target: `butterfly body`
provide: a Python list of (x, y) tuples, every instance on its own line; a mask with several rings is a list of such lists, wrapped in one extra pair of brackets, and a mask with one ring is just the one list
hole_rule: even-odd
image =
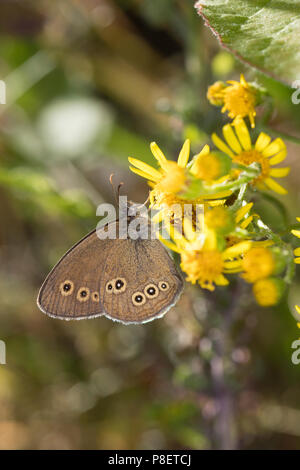
[[(99, 239), (96, 230), (86, 236), (66, 253), (48, 275), (40, 290), (37, 302), (40, 309), (49, 316), (65, 320), (95, 318), (104, 315), (113, 320), (125, 323), (144, 323), (163, 316), (177, 301), (182, 291), (183, 281), (171, 258), (159, 240), (138, 238), (134, 240), (130, 238)], [(116, 226), (118, 230), (119, 222), (113, 222)]]

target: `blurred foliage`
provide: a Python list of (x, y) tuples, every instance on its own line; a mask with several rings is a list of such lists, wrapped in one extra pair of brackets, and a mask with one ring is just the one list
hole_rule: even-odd
[[(67, 0), (59, 1), (0, 2), (0, 55), (1, 77), (7, 84), (7, 105), (0, 105), (1, 138), (0, 195), (0, 281), (1, 309), (0, 338), (7, 344), (7, 365), (0, 365), (0, 448), (114, 449), (167, 448), (219, 448), (224, 435), (233, 433), (239, 448), (300, 448), (299, 405), (299, 368), (291, 363), (291, 344), (298, 336), (290, 309), (299, 299), (299, 284), (293, 286), (289, 296), (275, 309), (261, 309), (251, 302), (247, 286), (242, 289), (239, 306), (230, 306), (240, 285), (233, 285), (233, 293), (217, 292), (223, 303), (218, 306), (214, 293), (199, 298), (199, 292), (189, 287), (178, 304), (161, 320), (142, 326), (122, 326), (103, 318), (82, 322), (65, 323), (42, 316), (35, 304), (38, 289), (48, 271), (65, 251), (96, 224), (95, 208), (102, 201), (114, 202), (108, 176), (113, 172), (117, 181), (124, 181), (124, 190), (130, 199), (141, 202), (146, 199), (147, 187), (127, 169), (127, 157), (131, 154), (150, 162), (148, 143), (156, 139), (168, 151), (169, 159), (176, 155), (184, 137), (190, 136), (194, 153), (207, 141), (212, 129), (222, 125), (222, 116), (206, 102), (206, 87), (215, 80), (237, 78), (242, 69), (232, 56), (222, 50), (193, 9), (193, 0)], [(289, 163), (293, 169), (289, 178), (289, 196), (284, 199), (284, 211), (267, 196), (256, 210), (278, 228), (294, 221), (294, 216), (299, 215), (299, 163), (296, 144), (289, 143)], [(270, 78), (267, 84), (275, 100), (277, 110), (271, 121), (274, 129), (296, 135), (299, 121), (299, 107), (290, 105), (290, 91)], [(229, 308), (234, 312), (235, 323), (225, 333), (232, 352), (225, 369), (226, 392), (218, 387), (217, 372), (224, 339), (222, 311)], [(221, 400), (227, 400), (232, 421), (218, 421), (219, 407)], [(253, 70), (243, 69), (248, 78), (262, 79)]]

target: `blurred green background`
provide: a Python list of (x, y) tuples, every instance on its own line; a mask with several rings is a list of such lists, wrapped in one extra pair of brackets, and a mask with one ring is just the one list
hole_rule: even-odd
[[(0, 77), (7, 86), (7, 105), (0, 105), (1, 147), (0, 182), (0, 339), (7, 343), (7, 365), (0, 365), (0, 448), (21, 449), (206, 449), (231, 447), (283, 449), (300, 448), (300, 367), (291, 363), (291, 343), (300, 336), (292, 313), (295, 302), (300, 303), (299, 281), (295, 281), (287, 298), (275, 309), (262, 309), (253, 303), (248, 285), (243, 285), (238, 304), (232, 307), (231, 293), (220, 289), (209, 296), (188, 285), (179, 303), (162, 319), (143, 326), (123, 326), (103, 318), (87, 321), (67, 323), (45, 317), (36, 306), (37, 292), (47, 273), (65, 251), (96, 225), (95, 208), (102, 201), (114, 202), (108, 176), (114, 172), (116, 181), (124, 181), (124, 191), (133, 201), (142, 202), (147, 198), (147, 184), (128, 170), (127, 159), (129, 155), (151, 162), (149, 143), (155, 139), (172, 159), (176, 157), (185, 137), (190, 136), (194, 153), (207, 141), (212, 130), (220, 129), (226, 118), (206, 101), (207, 86), (216, 80), (238, 79), (241, 70), (249, 81), (256, 78), (268, 87), (277, 105), (271, 122), (274, 129), (298, 135), (300, 106), (291, 105), (289, 89), (242, 66), (228, 53), (221, 50), (216, 40), (195, 12), (192, 0), (44, 0), (20, 2), (2, 1), (0, 7)], [(288, 142), (288, 160), (293, 170), (286, 182), (290, 194), (281, 199), (291, 224), (300, 213), (300, 181), (299, 146)], [(266, 200), (256, 208), (275, 229), (282, 230), (283, 214), (274, 203)], [(223, 329), (222, 316), (226, 309), (233, 311), (233, 320), (227, 331)], [(224, 311), (217, 308), (215, 297), (222, 295)]]

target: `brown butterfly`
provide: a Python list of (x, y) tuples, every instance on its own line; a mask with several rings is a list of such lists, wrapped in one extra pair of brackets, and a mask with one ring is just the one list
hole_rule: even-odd
[[(96, 229), (80, 241), (67, 252), (49, 274), (43, 284), (38, 295), (37, 303), (39, 308), (46, 314), (52, 317), (65, 320), (94, 318), (104, 315), (109, 318), (126, 324), (135, 323), (144, 323), (162, 317), (177, 301), (183, 289), (183, 281), (167, 251), (159, 240), (138, 238), (134, 240), (128, 237), (124, 239), (99, 239)], [(104, 226), (110, 228), (114, 223), (118, 233), (119, 221)]]

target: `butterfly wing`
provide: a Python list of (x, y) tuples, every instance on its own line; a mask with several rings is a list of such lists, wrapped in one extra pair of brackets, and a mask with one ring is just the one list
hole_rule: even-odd
[(66, 320), (92, 318), (103, 315), (103, 309), (99, 293), (100, 285), (100, 281), (103, 271), (103, 264), (112, 247), (112, 240), (100, 240), (97, 235), (95, 230), (81, 240), (66, 253), (48, 275), (39, 292), (37, 302), (38, 306), (43, 312), (52, 317)]
[[(94, 230), (80, 241), (66, 253), (48, 275), (40, 290), (37, 302), (40, 309), (49, 316), (65, 320), (93, 318), (104, 315), (111, 319), (125, 323), (144, 323), (163, 316), (177, 301), (183, 289), (183, 281), (175, 266), (173, 261), (160, 241), (156, 240), (108, 239), (100, 240)], [(115, 222), (117, 231), (119, 224)]]
[(173, 261), (162, 244), (159, 240), (137, 240), (125, 239), (114, 241), (114, 248), (106, 260), (104, 275), (101, 280), (100, 295), (105, 314), (108, 318), (125, 323), (144, 323), (163, 316), (177, 301), (183, 289), (183, 281), (175, 266)]

